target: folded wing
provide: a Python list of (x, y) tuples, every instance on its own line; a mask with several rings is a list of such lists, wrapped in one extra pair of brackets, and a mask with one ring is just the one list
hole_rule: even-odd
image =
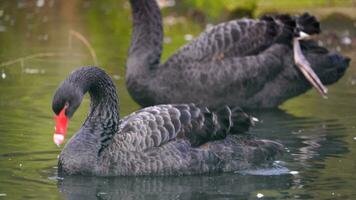
[(183, 104), (179, 105), (162, 105), (145, 108), (124, 118), (120, 127), (120, 135), (119, 133), (113, 141), (127, 150), (134, 151), (142, 151), (151, 147), (156, 147), (164, 145), (170, 141), (179, 139), (188, 140), (193, 147), (203, 144), (209, 141), (223, 139), (229, 134), (234, 134), (241, 133), (247, 130), (251, 123), (249, 116), (240, 110), (236, 109), (232, 111), (228, 107), (224, 107), (216, 111), (211, 111), (206, 107), (201, 108), (192, 104)]

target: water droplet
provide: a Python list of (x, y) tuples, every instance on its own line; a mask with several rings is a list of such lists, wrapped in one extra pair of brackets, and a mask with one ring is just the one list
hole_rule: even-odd
[(115, 74), (114, 76), (113, 74), (113, 79), (115, 80), (119, 80), (121, 77), (120, 76)]
[(19, 167), (22, 167), (22, 163), (21, 164), (20, 162)]
[(259, 193), (256, 195), (257, 198), (261, 198), (265, 196), (261, 193)]
[(37, 0), (36, 5), (38, 7), (43, 7), (45, 3), (45, 0)]
[(344, 45), (351, 45), (352, 43), (352, 39), (350, 37), (346, 36), (341, 39), (341, 43)]
[(0, 197), (3, 197), (8, 195), (4, 193), (0, 193)]
[(194, 37), (190, 34), (186, 34), (185, 33), (184, 38), (186, 41), (191, 41), (193, 38)]
[(293, 175), (296, 175), (300, 173), (297, 171), (290, 171), (289, 173)]
[(255, 117), (251, 117), (251, 120), (255, 122), (259, 122), (259, 119)]
[(103, 192), (99, 192), (98, 195), (106, 195), (108, 193)]
[(7, 78), (6, 77), (6, 72), (5, 74), (4, 70), (2, 70), (1, 77), (3, 79)]
[(284, 163), (282, 161), (278, 160), (277, 160), (273, 162), (275, 163), (273, 164), (279, 164)]
[(356, 137), (353, 137), (354, 140), (356, 140)]

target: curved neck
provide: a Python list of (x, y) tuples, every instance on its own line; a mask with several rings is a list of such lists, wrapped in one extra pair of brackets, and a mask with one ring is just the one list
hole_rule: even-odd
[(132, 37), (131, 44), (129, 52), (129, 57), (127, 63), (127, 75), (146, 72), (148, 70), (153, 69), (159, 65), (162, 49), (163, 32), (161, 14), (158, 6), (155, 0), (130, 0), (130, 2), (132, 9), (133, 24)]
[(100, 136), (108, 135), (112, 135), (116, 133), (118, 128), (119, 122), (119, 102), (118, 97), (116, 92), (116, 88), (110, 77), (102, 70), (96, 67), (84, 67), (76, 71), (71, 74), (67, 81), (78, 88), (83, 95), (87, 92), (89, 92), (91, 100), (90, 106), (90, 110), (87, 118), (82, 128), (103, 128), (104, 133), (103, 131)]

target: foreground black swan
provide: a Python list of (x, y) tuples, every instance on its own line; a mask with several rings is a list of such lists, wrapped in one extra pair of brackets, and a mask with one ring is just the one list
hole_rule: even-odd
[[(162, 48), (163, 32), (160, 11), (155, 0), (130, 0), (133, 17), (133, 29), (131, 45), (127, 62), (126, 80), (128, 89), (132, 97), (142, 106), (147, 106), (165, 103), (197, 103), (213, 107), (218, 107), (223, 105), (236, 106), (247, 108), (264, 108), (275, 107), (287, 100), (303, 93), (310, 89), (311, 85), (301, 72), (295, 65), (292, 44), (293, 38), (301, 36), (300, 33), (315, 34), (320, 32), (319, 23), (314, 17), (308, 14), (304, 14), (299, 17), (292, 17), (288, 15), (280, 15), (272, 17), (267, 16), (257, 20), (245, 19), (231, 21), (217, 25), (204, 32), (188, 44), (181, 48), (164, 63), (160, 63)], [(341, 78), (349, 64), (349, 58), (330, 52), (326, 49), (317, 45), (315, 41), (301, 41), (302, 52), (310, 63), (312, 68), (323, 84), (332, 84)]]
[(251, 121), (248, 115), (237, 109), (231, 111), (228, 107), (224, 107), (214, 113), (206, 108), (200, 108), (192, 104), (162, 105), (144, 108), (120, 120), (118, 109), (118, 99), (115, 86), (109, 76), (102, 70), (96, 67), (83, 67), (73, 72), (60, 86), (54, 95), (52, 107), (57, 116), (57, 128), (53, 140), (58, 144), (62, 143), (64, 137), (67, 117), (71, 117), (79, 106), (85, 93), (89, 92), (91, 99), (89, 115), (81, 128), (64, 147), (59, 158), (58, 169), (60, 174), (83, 174), (103, 176), (128, 175), (178, 175), (240, 170), (269, 161), (282, 152), (283, 146), (276, 142), (255, 138), (250, 135), (241, 133), (249, 128)]

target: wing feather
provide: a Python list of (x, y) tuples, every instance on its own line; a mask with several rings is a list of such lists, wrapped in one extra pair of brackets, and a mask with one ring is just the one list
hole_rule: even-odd
[[(278, 27), (276, 23), (274, 28), (270, 22), (262, 20), (244, 19), (240, 20), (236, 20), (216, 25), (212, 28), (202, 33), (190, 43), (184, 46), (175, 53), (166, 63), (167, 66), (172, 62), (176, 63), (176, 59), (181, 60), (192, 61), (207, 62), (224, 57), (239, 57), (249, 55), (253, 53), (258, 52), (273, 44), (278, 36), (278, 31), (282, 33), (283, 29), (282, 25)], [(276, 30), (276, 35), (267, 30), (272, 27)]]
[[(226, 137), (232, 126), (239, 126), (243, 124), (249, 126), (250, 121), (237, 120), (233, 120), (233, 115), (231, 111), (228, 107), (223, 107), (220, 111), (212, 112), (205, 107), (201, 108), (192, 104), (184, 104), (182, 105), (162, 105), (145, 108), (128, 116), (123, 119), (119, 129), (119, 133), (114, 137), (113, 142), (114, 145), (119, 145), (130, 151), (142, 151), (149, 148), (161, 146), (173, 140), (181, 139), (188, 140), (192, 146), (197, 146), (212, 140), (222, 139)], [(248, 115), (239, 115), (239, 118), (244, 118), (249, 119)], [(234, 125), (233, 121), (240, 122), (235, 124)]]
[(272, 16), (264, 16), (259, 19), (249, 19), (245, 18), (221, 23), (208, 29), (202, 33), (190, 43), (179, 49), (164, 65), (167, 66), (172, 65), (174, 67), (177, 61), (184, 62), (198, 61), (201, 62), (210, 62), (217, 59), (248, 56), (258, 54), (276, 43), (290, 43), (292, 38), (300, 33), (298, 31), (303, 31), (309, 34), (319, 33), (320, 31), (319, 23), (315, 17), (308, 14), (307, 12), (302, 15), (296, 17), (284, 14)]

